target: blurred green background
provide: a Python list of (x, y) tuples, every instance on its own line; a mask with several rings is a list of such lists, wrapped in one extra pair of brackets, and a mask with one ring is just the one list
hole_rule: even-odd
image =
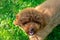
[[(29, 40), (28, 36), (22, 29), (18, 27), (13, 24), (13, 20), (15, 19), (15, 15), (20, 11), (20, 13), (22, 9), (29, 7), (34, 7), (40, 4), (46, 0), (0, 0), (0, 40)], [(52, 33), (48, 35), (48, 37), (44, 40), (60, 40), (60, 25), (58, 25), (52, 32)]]

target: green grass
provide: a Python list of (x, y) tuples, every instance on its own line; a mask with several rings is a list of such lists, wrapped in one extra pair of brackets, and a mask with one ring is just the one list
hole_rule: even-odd
[[(42, 3), (43, 2), (45, 1), (43, 0), (0, 0), (0, 40), (28, 40), (29, 39), (27, 34), (19, 27), (18, 27), (13, 24), (13, 20), (15, 19), (15, 15), (20, 11), (20, 13), (22, 9), (29, 7), (34, 7)], [(50, 35), (49, 33), (49, 36), (44, 40), (60, 40), (60, 25), (58, 25), (53, 31)]]

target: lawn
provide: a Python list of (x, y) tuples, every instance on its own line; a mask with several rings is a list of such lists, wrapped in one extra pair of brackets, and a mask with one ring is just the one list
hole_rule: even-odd
[[(20, 10), (24, 10), (22, 9), (29, 7), (34, 7), (40, 4), (46, 0), (0, 0), (0, 40), (29, 40), (28, 36), (22, 28), (17, 26), (13, 24), (13, 22), (15, 18), (17, 13), (20, 12), (22, 11)], [(45, 40), (60, 40), (60, 25), (59, 25), (55, 28), (54, 29), (52, 32), (52, 34), (51, 32)]]

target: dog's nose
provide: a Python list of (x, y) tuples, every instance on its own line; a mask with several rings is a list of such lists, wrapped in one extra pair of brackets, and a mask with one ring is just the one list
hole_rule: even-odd
[(30, 30), (31, 32), (35, 30), (33, 29), (32, 27)]

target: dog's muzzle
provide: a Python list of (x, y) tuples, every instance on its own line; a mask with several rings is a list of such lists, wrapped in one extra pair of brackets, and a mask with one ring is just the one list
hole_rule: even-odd
[(36, 29), (32, 28), (30, 29), (28, 34), (30, 35), (34, 35), (35, 34), (35, 30)]

